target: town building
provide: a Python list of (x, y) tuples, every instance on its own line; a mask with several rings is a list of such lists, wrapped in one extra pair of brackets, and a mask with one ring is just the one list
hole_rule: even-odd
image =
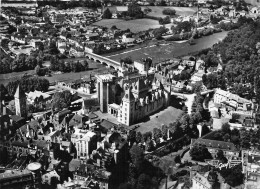
[(98, 98), (100, 105), (100, 110), (103, 112), (107, 112), (112, 115), (116, 117), (118, 121), (124, 124), (129, 126), (159, 110), (163, 108), (168, 106), (169, 102), (170, 89), (165, 89), (161, 83), (157, 84), (152, 82), (155, 75), (150, 75), (147, 79), (143, 76), (137, 76), (132, 78), (122, 79), (120, 81), (116, 81), (115, 75), (109, 74), (105, 75), (97, 75), (97, 84)]
[(49, 183), (47, 184), (51, 185), (51, 181), (52, 179), (56, 179), (58, 182), (60, 179), (60, 177), (54, 169), (53, 171), (49, 172), (46, 173), (42, 175), (42, 183)]
[(14, 97), (15, 99), (15, 103), (16, 115), (23, 117), (26, 119), (27, 117), (26, 96), (22, 88), (18, 85), (18, 86), (15, 93)]
[(260, 184), (260, 152), (257, 150), (242, 150), (242, 160), (243, 172), (245, 175), (245, 188), (250, 189), (255, 189), (259, 188)]
[(94, 150), (97, 148), (97, 138), (96, 133), (92, 132), (94, 131), (86, 130), (76, 129), (74, 133), (71, 136), (71, 140), (73, 144), (74, 144), (77, 151), (77, 156), (78, 158), (82, 158), (89, 157), (89, 156), (92, 152)]
[(0, 174), (0, 188), (2, 189), (19, 188), (17, 187), (21, 188), (30, 185), (32, 186), (33, 184), (33, 176), (32, 172), (26, 169), (22, 170), (11, 169), (9, 170), (4, 170), (4, 172), (1, 171)]
[(191, 139), (191, 143), (190, 147), (192, 148), (195, 145), (205, 145), (208, 150), (211, 154), (213, 158), (217, 157), (217, 154), (219, 150), (222, 150), (224, 154), (224, 155), (227, 159), (234, 158), (238, 158), (239, 156), (239, 151), (235, 146), (233, 143), (229, 142), (220, 141), (214, 140), (212, 140), (200, 138), (198, 139)]

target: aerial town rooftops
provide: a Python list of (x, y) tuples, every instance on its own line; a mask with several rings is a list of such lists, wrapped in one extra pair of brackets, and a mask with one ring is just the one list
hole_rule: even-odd
[(14, 170), (5, 170), (5, 172), (1, 173), (0, 174), (0, 181), (9, 180), (7, 179), (13, 178), (22, 177), (30, 175), (32, 175), (32, 173), (27, 169), (23, 169), (25, 170), (18, 170), (20, 171)]

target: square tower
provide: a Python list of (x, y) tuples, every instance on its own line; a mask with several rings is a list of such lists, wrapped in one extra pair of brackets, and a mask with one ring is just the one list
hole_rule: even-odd
[(18, 86), (16, 92), (14, 96), (15, 99), (15, 103), (16, 115), (26, 118), (27, 118), (27, 112), (26, 101), (26, 97), (25, 93), (19, 85)]
[(113, 102), (112, 91), (112, 85), (114, 85), (114, 82), (115, 76), (111, 74), (106, 74), (102, 75), (96, 75), (97, 81), (97, 88), (98, 104), (99, 102), (101, 112), (106, 113), (108, 110), (108, 104), (112, 103)]

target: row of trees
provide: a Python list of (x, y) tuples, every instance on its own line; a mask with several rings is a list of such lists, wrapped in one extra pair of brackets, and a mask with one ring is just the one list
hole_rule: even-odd
[(70, 61), (65, 63), (64, 60), (59, 60), (59, 58), (55, 56), (52, 56), (50, 62), (50, 70), (54, 71), (69, 72), (77, 72), (84, 71), (89, 69), (89, 65), (87, 61), (85, 59), (82, 63), (78, 61), (74, 62)]
[(48, 80), (44, 78), (40, 78), (36, 76), (25, 76), (20, 79), (15, 81), (13, 81), (9, 82), (5, 87), (2, 85), (1, 86), (1, 94), (2, 92), (7, 95), (4, 96), (9, 96), (13, 97), (15, 93), (18, 86), (18, 85), (26, 92), (28, 92), (36, 90), (45, 92), (48, 91), (49, 86), (49, 82)]

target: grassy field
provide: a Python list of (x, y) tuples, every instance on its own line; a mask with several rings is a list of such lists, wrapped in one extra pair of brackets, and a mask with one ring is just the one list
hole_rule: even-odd
[(148, 132), (154, 130), (152, 129), (157, 128), (164, 124), (167, 125), (174, 122), (183, 112), (182, 110), (174, 108), (175, 107), (168, 107), (168, 108), (163, 110), (158, 113), (151, 116), (150, 115), (150, 120), (147, 121), (139, 124), (137, 124), (141, 126), (136, 129), (136, 132), (140, 131), (142, 133)]
[(158, 28), (161, 26), (157, 20), (147, 19), (139, 19), (131, 20), (127, 21), (119, 19), (104, 19), (102, 20), (97, 22), (92, 25), (95, 25), (102, 26), (110, 28), (114, 25), (118, 28), (122, 30), (130, 29), (132, 32), (136, 32), (143, 31), (150, 29)]
[[(196, 11), (197, 8), (195, 7), (172, 7), (166, 6), (168, 7), (158, 6), (146, 6), (152, 10), (148, 15), (158, 17), (164, 17), (167, 15), (163, 15), (162, 12), (165, 8), (168, 8), (176, 10), (176, 15), (184, 16), (188, 16), (193, 15)], [(142, 7), (142, 9), (144, 9), (147, 7)]]
[(129, 50), (128, 52), (126, 51), (122, 53), (118, 53), (113, 55), (109, 54), (110, 55), (106, 56), (116, 61), (120, 61), (120, 59), (122, 59), (126, 57), (131, 57), (134, 61), (139, 61), (143, 58), (150, 57), (152, 58), (154, 63), (163, 62), (161, 61), (175, 57), (181, 56), (207, 48), (211, 47), (216, 43), (225, 38), (227, 34), (227, 32), (222, 32), (220, 33), (216, 33), (212, 35), (203, 37), (195, 40), (196, 44), (194, 45), (190, 45), (186, 42), (182, 43), (175, 42), (171, 42), (166, 44), (162, 44), (158, 46), (157, 45), (153, 45), (147, 44), (147, 47), (145, 47), (134, 49)]
[[(163, 15), (162, 12), (165, 8), (170, 8), (176, 10), (176, 15), (187, 16), (193, 15), (196, 12), (197, 8), (195, 7), (182, 7), (166, 6), (141, 6), (142, 10), (144, 10), (146, 8), (150, 8), (151, 10), (151, 12), (147, 15), (158, 17), (164, 17), (167, 15)], [(125, 6), (114, 6), (112, 7), (107, 7), (113, 12), (120, 11), (127, 11), (127, 7)]]
[[(43, 77), (50, 81), (50, 83), (58, 81), (60, 81), (75, 80), (88, 75), (92, 74), (92, 75), (96, 73), (101, 72), (107, 69), (104, 65), (94, 62), (92, 62), (89, 60), (88, 59), (90, 70), (76, 73), (73, 72), (61, 74), (54, 74), (50, 77)], [(8, 82), (12, 81), (17, 80), (26, 73), (29, 74), (35, 74), (35, 71), (33, 70), (27, 70), (29, 71), (20, 72), (16, 72), (5, 74), (0, 74), (0, 84), (4, 84), (5, 86)]]
[[(104, 19), (102, 20), (97, 22), (92, 25), (104, 26), (109, 28), (114, 25), (118, 28), (123, 30), (128, 29), (129, 29), (133, 32), (145, 31), (146, 30), (151, 29), (158, 28), (161, 26), (158, 22), (157, 20), (147, 19), (139, 19), (131, 20), (127, 21), (119, 19)], [(179, 15), (186, 16), (195, 14), (196, 8), (192, 7), (172, 7), (146, 6), (149, 7), (152, 11), (147, 15), (158, 17), (164, 17), (167, 15), (163, 15), (162, 12), (165, 8), (172, 8), (176, 10), (176, 14)], [(112, 12), (121, 11), (126, 11), (128, 7), (121, 6), (117, 6), (119, 7), (109, 7), (109, 8)], [(142, 7), (143, 10), (147, 7)]]

